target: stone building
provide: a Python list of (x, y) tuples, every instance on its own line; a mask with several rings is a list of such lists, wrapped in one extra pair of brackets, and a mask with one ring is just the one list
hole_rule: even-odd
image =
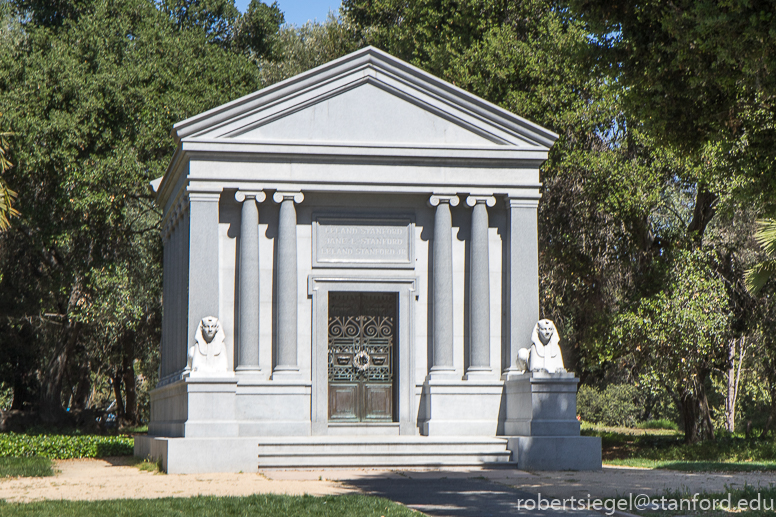
[[(517, 367), (517, 350), (531, 345), (531, 334), (538, 317), (537, 208), (540, 197), (539, 169), (557, 135), (378, 50), (370, 47), (176, 124), (171, 132), (178, 146), (165, 176), (153, 184), (163, 211), (164, 303), (160, 381), (151, 396), (150, 436), (136, 440), (136, 454), (162, 458), (167, 472), (249, 471), (261, 466), (396, 465), (464, 465), (517, 460), (515, 436), (530, 437), (544, 419), (558, 457), (579, 457), (579, 427), (575, 417), (575, 380), (571, 374), (552, 382), (553, 409), (536, 412), (537, 389), (521, 403), (507, 401), (510, 379), (528, 379)], [(589, 468), (590, 457), (560, 465), (569, 468)]]

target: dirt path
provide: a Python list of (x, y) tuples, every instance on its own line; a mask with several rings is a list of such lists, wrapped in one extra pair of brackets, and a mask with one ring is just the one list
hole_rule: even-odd
[(129, 464), (131, 458), (110, 458), (56, 461), (57, 475), (46, 478), (16, 478), (0, 480), (0, 498), (12, 502), (25, 502), (46, 499), (88, 500), (126, 498), (187, 497), (199, 495), (241, 496), (259, 493), (329, 495), (373, 491), (369, 487), (379, 486), (380, 480), (413, 479), (468, 479), (489, 481), (547, 497), (597, 498), (645, 494), (652, 496), (679, 490), (686, 493), (723, 492), (729, 488), (740, 488), (746, 485), (767, 487), (776, 484), (776, 473), (689, 473), (621, 467), (607, 467), (597, 472), (543, 472), (531, 473), (508, 469), (386, 470), (354, 469), (296, 470), (265, 470), (258, 473), (168, 475), (145, 472)]
[(16, 478), (0, 480), (0, 498), (10, 502), (25, 502), (48, 499), (89, 500), (127, 498), (187, 497), (199, 495), (242, 496), (260, 493), (299, 495), (303, 494), (320, 495), (351, 493), (356, 490), (335, 481), (311, 480), (272, 480), (258, 473), (166, 475), (142, 471), (129, 464), (129, 458), (110, 458), (106, 459), (56, 460), (56, 468), (59, 472), (54, 477), (36, 478)]

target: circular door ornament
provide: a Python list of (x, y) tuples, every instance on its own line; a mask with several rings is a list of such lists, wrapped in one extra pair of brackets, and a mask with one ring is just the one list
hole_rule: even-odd
[(370, 357), (367, 352), (362, 350), (356, 354), (353, 358), (353, 363), (355, 367), (364, 372), (370, 365)]

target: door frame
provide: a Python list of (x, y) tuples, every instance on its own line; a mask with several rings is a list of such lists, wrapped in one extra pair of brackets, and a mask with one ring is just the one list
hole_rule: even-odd
[(390, 429), (398, 425), (398, 433), (402, 435), (417, 435), (413, 399), (412, 382), (415, 377), (413, 335), (414, 326), (413, 318), (418, 282), (417, 277), (398, 276), (393, 277), (353, 276), (309, 275), (308, 280), (308, 293), (312, 298), (312, 373), (311, 414), (313, 436), (330, 434), (329, 429), (341, 424), (330, 424), (328, 417), (328, 311), (329, 291), (384, 292), (397, 292), (398, 303), (397, 314), (397, 327), (395, 349), (395, 378), (396, 394), (394, 411), (399, 421), (388, 426), (384, 423), (366, 423), (352, 424), (352, 427), (375, 428), (379, 426), (386, 427), (386, 434), (396, 434), (396, 430)]

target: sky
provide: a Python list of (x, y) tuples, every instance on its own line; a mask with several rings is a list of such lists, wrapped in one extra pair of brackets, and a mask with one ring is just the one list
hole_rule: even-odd
[[(341, 4), (341, 0), (277, 0), (280, 8), (284, 13), (286, 23), (299, 26), (310, 20), (316, 20), (321, 23), (326, 20), (329, 10), (337, 12)], [(236, 0), (235, 5), (241, 12), (245, 12), (251, 0)], [(272, 0), (264, 0), (266, 3), (271, 5)]]

